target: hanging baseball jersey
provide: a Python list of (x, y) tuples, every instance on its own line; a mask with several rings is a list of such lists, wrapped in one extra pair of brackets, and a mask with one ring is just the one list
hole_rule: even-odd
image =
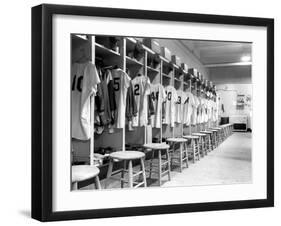
[(161, 128), (161, 110), (162, 104), (165, 100), (166, 99), (166, 95), (164, 87), (160, 84), (151, 84), (151, 98), (153, 103), (154, 111), (155, 109), (155, 114), (151, 116), (151, 124), (153, 128)]
[(165, 88), (166, 94), (165, 109), (165, 116), (163, 122), (165, 124), (170, 124), (171, 127), (174, 127), (175, 118), (175, 114), (176, 102), (178, 101), (178, 97), (176, 89), (172, 86), (168, 86)]
[(190, 125), (191, 121), (191, 116), (193, 112), (193, 108), (195, 108), (195, 104), (193, 94), (190, 92), (186, 92), (186, 99), (184, 105), (184, 122), (187, 126)]
[(186, 99), (186, 93), (181, 90), (179, 90), (177, 91), (178, 99), (176, 103), (175, 116), (175, 122), (177, 123), (181, 123), (183, 122), (184, 106)]
[(72, 65), (71, 72), (72, 89), (71, 96), (71, 107), (72, 129), (72, 137), (77, 139), (84, 140), (88, 140), (90, 137), (90, 131), (91, 127), (90, 122), (90, 97), (96, 95), (97, 89), (97, 85), (100, 81), (96, 68), (92, 63), (88, 62), (86, 63), (75, 63)]
[(212, 107), (211, 100), (207, 100), (207, 120), (210, 120), (211, 118), (212, 111)]
[(197, 124), (200, 123), (201, 117), (201, 102), (199, 97), (197, 97), (197, 102), (198, 100), (197, 105), (197, 113), (196, 122)]
[(150, 82), (149, 78), (144, 76), (145, 75), (137, 75), (132, 81), (133, 91), (135, 99), (137, 106), (137, 113), (135, 117), (133, 117), (132, 124), (135, 127), (147, 125), (148, 119), (148, 96), (150, 93)]
[(197, 121), (198, 111), (199, 101), (197, 96), (195, 95), (193, 95), (194, 99), (194, 106), (191, 118), (191, 121), (192, 125), (196, 125)]
[(208, 100), (206, 99), (204, 99), (204, 122), (207, 123), (208, 121)]
[(125, 115), (126, 103), (127, 89), (129, 88), (131, 79), (122, 69), (118, 68), (119, 69), (113, 69), (112, 72), (113, 84), (115, 95), (115, 101), (117, 105), (116, 116), (116, 120), (115, 127), (118, 128), (124, 128), (125, 126)]

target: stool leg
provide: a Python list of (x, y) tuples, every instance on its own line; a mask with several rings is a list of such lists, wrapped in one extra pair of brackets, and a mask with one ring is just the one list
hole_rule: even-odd
[(170, 182), (171, 178), (171, 168), (170, 161), (171, 163), (170, 158), (169, 151), (170, 150), (166, 149), (166, 154), (168, 162), (168, 179)]
[(185, 147), (184, 151), (185, 149), (185, 154), (187, 169), (189, 167), (188, 162), (188, 156), (189, 158), (188, 153), (188, 148), (187, 143), (184, 143), (184, 149)]
[(215, 131), (214, 133), (214, 139), (215, 147), (217, 147), (217, 136)]
[(191, 146), (193, 154), (193, 163), (195, 163), (195, 148), (194, 141), (195, 140), (191, 139)]
[(141, 158), (140, 162), (141, 161), (142, 174), (143, 176), (144, 187), (147, 187), (146, 176), (145, 169), (144, 158)]
[(96, 176), (95, 179), (95, 183), (96, 189), (100, 190), (101, 188), (100, 181), (98, 176)]
[(159, 186), (161, 186), (161, 182), (162, 172), (162, 163), (161, 154), (161, 150), (158, 150), (158, 159), (159, 167), (158, 165), (159, 170), (158, 168), (158, 174)]
[(171, 147), (172, 145), (172, 151), (171, 154), (172, 152), (171, 160), (171, 164), (170, 162), (171, 166), (171, 169), (173, 167), (173, 163), (175, 148), (175, 143), (172, 143)]
[(207, 136), (209, 137), (209, 145), (208, 143), (209, 147), (209, 152), (211, 152), (212, 148), (211, 139), (211, 135)]
[(180, 162), (179, 160), (180, 164), (180, 172), (182, 172), (182, 166), (183, 152), (182, 143), (180, 143)]
[(129, 160), (128, 167), (128, 171), (129, 183), (129, 187), (132, 188), (133, 188), (133, 173), (132, 160)]
[(150, 162), (150, 167), (149, 176), (150, 180), (152, 176), (152, 171), (153, 161), (155, 153), (155, 150), (152, 150), (152, 154)]
[(123, 169), (121, 173), (121, 188), (124, 188), (124, 175), (126, 168), (126, 160), (124, 160), (123, 163)]
[(201, 157), (200, 154), (200, 147), (199, 140), (197, 140), (196, 143), (197, 151), (198, 155), (198, 159), (199, 161)]
[(202, 137), (202, 143), (204, 156), (207, 155), (206, 150), (206, 141), (204, 137)]
[(107, 188), (107, 184), (109, 179), (110, 179), (112, 173), (113, 165), (113, 159), (110, 159), (109, 164), (109, 165), (107, 173), (107, 177), (105, 181), (105, 188)]
[(195, 142), (193, 138), (191, 141), (191, 145), (193, 153), (193, 163), (195, 163), (196, 154), (195, 147)]
[(203, 148), (202, 141), (202, 137), (200, 137), (199, 140), (199, 146), (198, 144), (199, 148), (199, 154), (202, 154), (202, 157), (204, 157)]

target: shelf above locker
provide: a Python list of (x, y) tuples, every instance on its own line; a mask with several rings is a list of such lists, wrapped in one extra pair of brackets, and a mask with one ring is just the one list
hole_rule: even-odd
[(181, 82), (180, 83), (183, 81), (181, 79), (175, 78), (173, 79), (177, 82)]
[(160, 58), (163, 62), (163, 64), (169, 64), (171, 62), (169, 60), (160, 55)]
[(116, 56), (116, 57), (120, 57), (121, 56), (120, 53), (119, 53), (104, 46), (100, 44), (96, 43), (95, 42), (95, 47), (96, 55), (102, 57), (102, 58)]
[(164, 73), (162, 73), (163, 78), (166, 78), (171, 79), (171, 76)]
[(159, 73), (159, 69), (157, 69), (147, 66), (147, 72), (150, 73)]
[(126, 66), (135, 66), (142, 67), (143, 65), (143, 64), (135, 59), (131, 58), (127, 56), (126, 57)]
[[(177, 65), (173, 63), (172, 63), (175, 69), (176, 69), (180, 70), (181, 68)], [(182, 71), (182, 70), (181, 69), (181, 71)]]
[(133, 38), (126, 38), (126, 51), (127, 53), (131, 51), (134, 51), (136, 43), (137, 43), (137, 40)]
[[(137, 42), (138, 41), (134, 38), (129, 37), (125, 39), (127, 40), (126, 44), (127, 42), (127, 48), (128, 48), (132, 49)], [(149, 53), (147, 54), (153, 54), (151, 55), (155, 54), (155, 52), (143, 44), (142, 43), (142, 47)]]

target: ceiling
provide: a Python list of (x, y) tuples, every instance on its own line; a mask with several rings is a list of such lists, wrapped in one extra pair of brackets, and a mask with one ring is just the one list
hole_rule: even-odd
[(233, 65), (237, 64), (238, 65), (246, 62), (241, 62), (241, 56), (250, 56), (251, 58), (252, 44), (250, 43), (226, 42), (218, 41), (210, 41), (184, 40), (180, 40), (181, 44), (183, 45), (197, 57), (204, 66), (216, 66), (225, 65), (230, 64), (228, 65)]

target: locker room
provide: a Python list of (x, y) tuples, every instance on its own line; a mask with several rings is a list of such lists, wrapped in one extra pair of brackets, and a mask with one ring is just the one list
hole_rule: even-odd
[(71, 169), (71, 190), (119, 189), (141, 189), (153, 187), (169, 187), (251, 183), (252, 151), (251, 143), (252, 123), (252, 93), (251, 58), (252, 44), (226, 41), (164, 39), (158, 38), (97, 36), (84, 34), (71, 34), (71, 41)]

